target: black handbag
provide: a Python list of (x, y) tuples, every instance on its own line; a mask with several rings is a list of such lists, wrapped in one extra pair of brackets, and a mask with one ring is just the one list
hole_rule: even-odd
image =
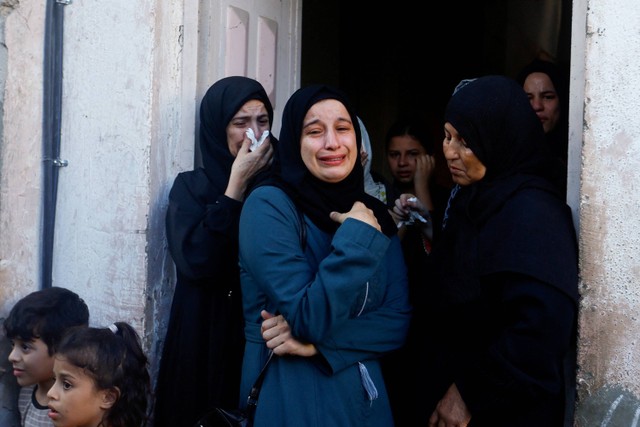
[(220, 408), (216, 408), (204, 416), (196, 423), (194, 427), (249, 427), (252, 425), (247, 412), (239, 409), (227, 410)]
[(269, 356), (251, 389), (247, 401), (247, 405), (246, 409), (234, 409), (230, 410), (221, 408), (215, 408), (197, 421), (194, 427), (251, 427), (253, 424), (253, 419), (257, 405), (258, 398), (266, 370), (273, 356), (273, 352), (270, 352)]

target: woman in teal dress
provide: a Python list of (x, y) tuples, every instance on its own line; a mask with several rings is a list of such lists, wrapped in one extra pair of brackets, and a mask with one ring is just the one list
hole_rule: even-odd
[(326, 85), (313, 85), (297, 90), (284, 107), (279, 147), (274, 158), (272, 176), (247, 197), (240, 218), (239, 253), (246, 345), (242, 371), (241, 406), (245, 405), (250, 388), (271, 351), (275, 354), (267, 370), (256, 410), (254, 427), (269, 426), (321, 427), (330, 426), (393, 426), (393, 419), (379, 363), (380, 357), (402, 346), (405, 340), (411, 313), (408, 297), (406, 268), (395, 224), (383, 203), (365, 192), (360, 154), (360, 131), (356, 115), (343, 93)]

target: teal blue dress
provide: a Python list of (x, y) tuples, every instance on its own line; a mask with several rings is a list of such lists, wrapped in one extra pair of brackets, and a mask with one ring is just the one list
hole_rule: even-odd
[(260, 334), (261, 310), (282, 314), (287, 320), (295, 338), (315, 344), (319, 354), (312, 357), (286, 356), (273, 358), (266, 374), (257, 407), (254, 427), (393, 426), (393, 419), (379, 361), (381, 356), (402, 346), (405, 341), (411, 313), (408, 297), (407, 274), (400, 242), (396, 234), (389, 237), (361, 221), (349, 218), (332, 234), (320, 230), (305, 216), (301, 215), (289, 197), (278, 187), (264, 186), (256, 189), (245, 201), (240, 220), (239, 257), (246, 343), (242, 374), (240, 405), (245, 406), (248, 393), (268, 355), (268, 350)]

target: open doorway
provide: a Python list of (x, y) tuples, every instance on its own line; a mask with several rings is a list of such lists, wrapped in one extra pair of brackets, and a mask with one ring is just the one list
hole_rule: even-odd
[(433, 129), (437, 153), (441, 142), (443, 110), (455, 85), (462, 79), (488, 74), (504, 74), (515, 77), (519, 69), (536, 56), (547, 56), (568, 69), (570, 56), (571, 0), (488, 0), (476, 2), (456, 1), (429, 3), (405, 0), (396, 0), (383, 7), (372, 6), (372, 2), (332, 0), (304, 0), (302, 16), (302, 51), (301, 84), (327, 83), (340, 87), (351, 97), (371, 136), (373, 151), (373, 168), (387, 175), (386, 159), (377, 153), (384, 153), (384, 137), (387, 129), (398, 117), (409, 114), (422, 120)]

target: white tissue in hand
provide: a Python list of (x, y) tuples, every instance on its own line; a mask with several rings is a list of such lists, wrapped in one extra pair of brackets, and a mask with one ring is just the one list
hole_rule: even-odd
[[(411, 225), (415, 223), (417, 221), (419, 221), (423, 223), (427, 223), (430, 222), (426, 219), (416, 210), (411, 209), (409, 212), (409, 219), (405, 221), (400, 221), (397, 225), (399, 229), (402, 225)], [(417, 198), (416, 197), (412, 197), (412, 198), (407, 199), (407, 201), (412, 202), (416, 202)]]
[(269, 130), (265, 130), (262, 134), (259, 140), (256, 140), (256, 138), (254, 132), (252, 128), (250, 128), (246, 130), (246, 134), (247, 136), (251, 141), (250, 151), (254, 151), (256, 149), (262, 144), (269, 134)]

